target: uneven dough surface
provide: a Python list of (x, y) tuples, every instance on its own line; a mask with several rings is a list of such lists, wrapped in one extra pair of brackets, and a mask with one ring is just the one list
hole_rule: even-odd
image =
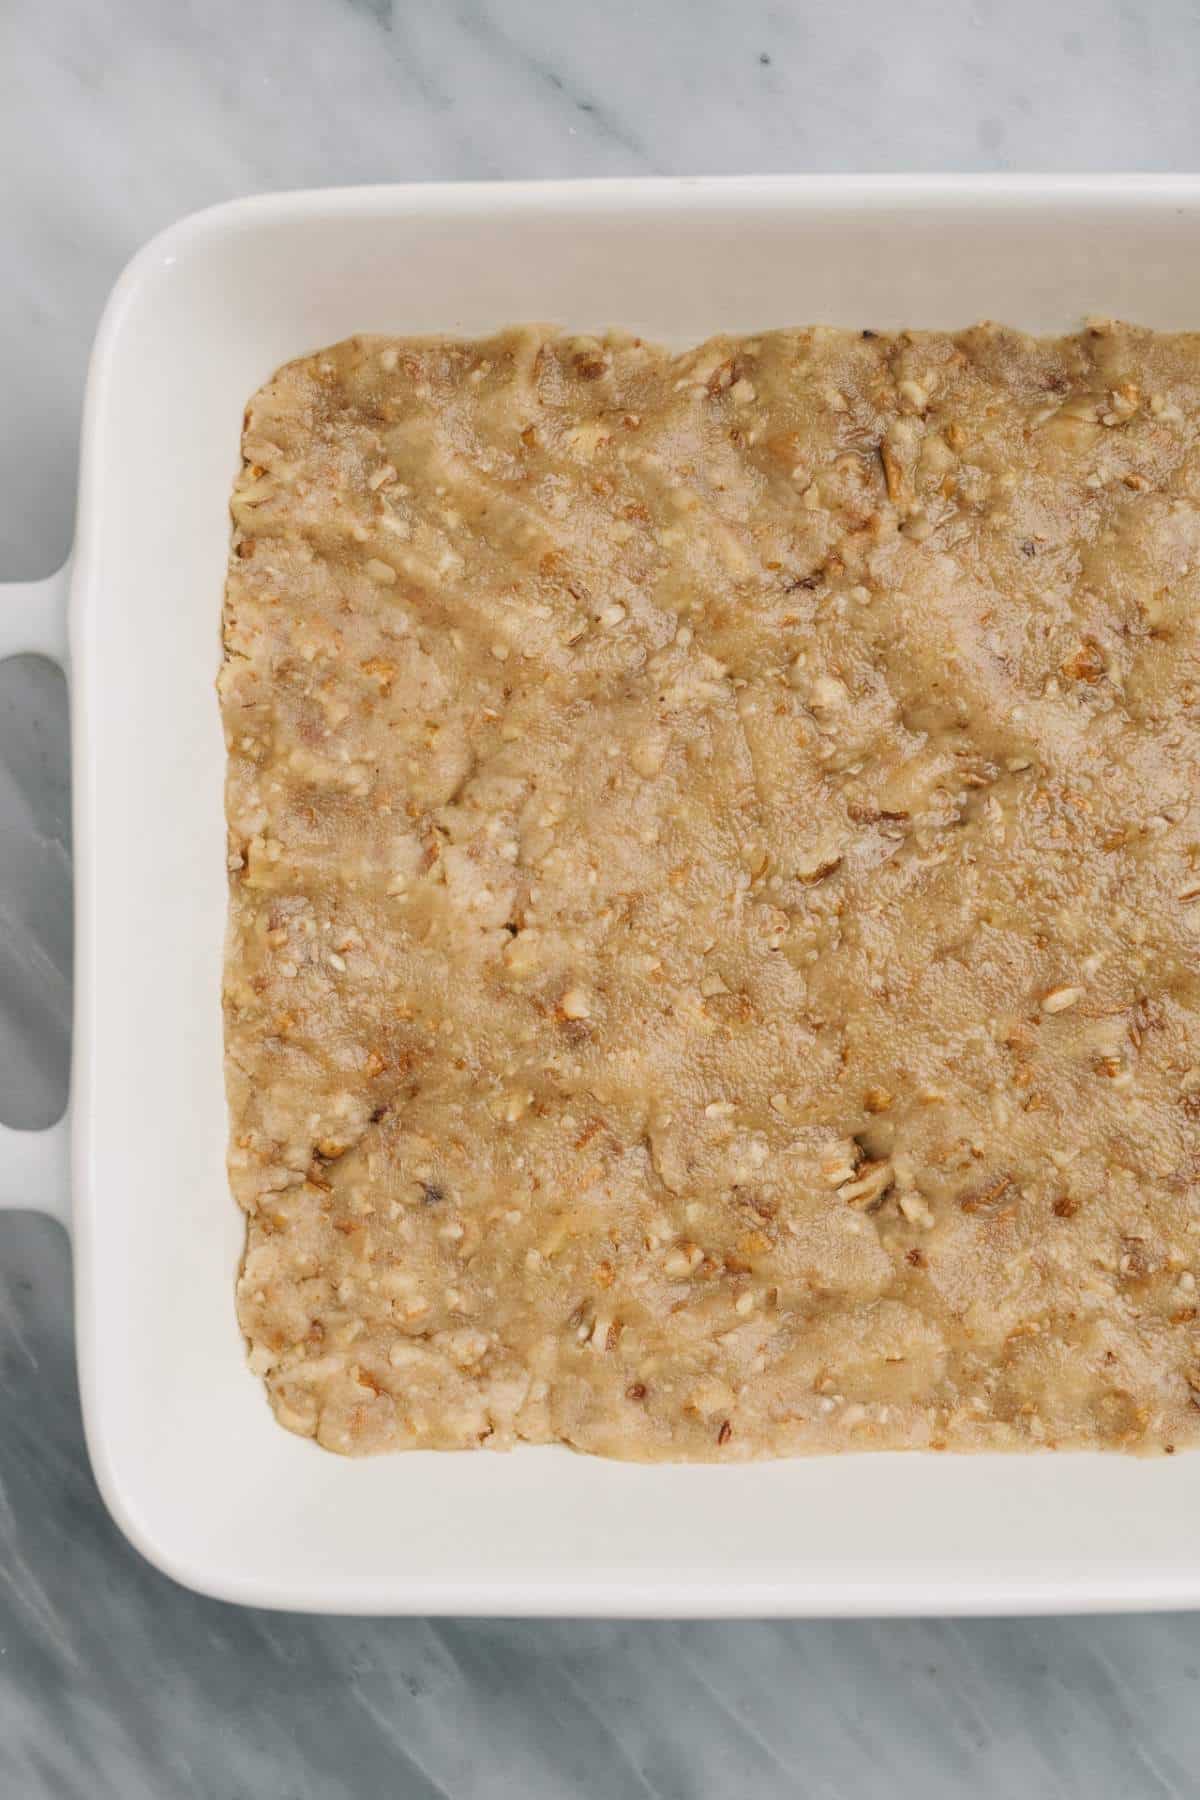
[(955, 334), (783, 331), (670, 353), (634, 338), (513, 329), (481, 342), (355, 339), (282, 369), (250, 403), (236, 493), (220, 687), (227, 738), (231, 916), (225, 991), (233, 1189), (249, 1220), (238, 1316), (280, 1422), (340, 1452), (551, 1441), (630, 1458), (720, 1459), (879, 1447), (1185, 1446), (1200, 1430), (1200, 340), (1099, 323), (1058, 342), (986, 325)]

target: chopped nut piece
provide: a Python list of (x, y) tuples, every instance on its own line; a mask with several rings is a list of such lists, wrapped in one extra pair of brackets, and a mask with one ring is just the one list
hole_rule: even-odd
[(1069, 657), (1061, 665), (1061, 672), (1070, 679), (1091, 683), (1099, 682), (1105, 675), (1107, 666), (1102, 652), (1094, 640), (1087, 640)]
[(885, 441), (880, 444), (879, 453), (884, 473), (888, 497), (894, 504), (899, 504), (906, 498), (907, 492), (902, 466), (896, 457), (890, 445)]
[(859, 1158), (855, 1145), (847, 1139), (846, 1144), (833, 1147), (822, 1156), (820, 1166), (823, 1178), (830, 1186), (839, 1187), (844, 1183), (853, 1179)]
[(663, 1267), (667, 1276), (673, 1279), (684, 1279), (691, 1275), (700, 1265), (704, 1259), (702, 1250), (696, 1244), (684, 1242), (669, 1250), (664, 1259)]
[(927, 1229), (932, 1227), (935, 1222), (934, 1214), (923, 1196), (915, 1189), (905, 1189), (899, 1193), (897, 1203), (904, 1218), (910, 1223), (922, 1226)]
[(1073, 1007), (1084, 996), (1085, 990), (1082, 986), (1063, 985), (1053, 988), (1043, 995), (1040, 1003), (1043, 1013), (1055, 1014)]
[(838, 1187), (838, 1197), (847, 1204), (864, 1209), (881, 1198), (893, 1184), (894, 1178), (891, 1160), (884, 1160), (862, 1163), (854, 1179)]

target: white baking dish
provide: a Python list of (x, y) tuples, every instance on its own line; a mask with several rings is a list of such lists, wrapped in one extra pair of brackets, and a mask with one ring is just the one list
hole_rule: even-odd
[[(1159, 327), (1200, 325), (1200, 179), (859, 178), (389, 188), (293, 195), (239, 202), (183, 221), (144, 249), (118, 283), (100, 328), (87, 391), (78, 540), (71, 574), (11, 591), (0, 605), (0, 654), (34, 648), (64, 658), (68, 588), (76, 847), (77, 988), (70, 1152), (80, 1372), (89, 1450), (113, 1515), (145, 1556), (189, 1586), (235, 1601), (333, 1611), (657, 1615), (953, 1613), (1184, 1606), (1200, 1603), (1200, 1454), (1148, 1462), (1091, 1456), (996, 1457), (868, 1456), (739, 1467), (631, 1467), (550, 1450), (339, 1461), (280, 1430), (246, 1365), (232, 1307), (242, 1225), (227, 1192), (218, 995), (225, 909), (221, 736), (213, 689), (230, 492), (244, 401), (280, 361), (357, 330), (477, 332), (530, 316), (589, 328), (616, 322), (670, 339), (814, 320), (875, 327), (963, 325), (985, 314), (1046, 331), (1103, 310)], [(4, 1198), (66, 1214), (67, 1128), (0, 1136)]]

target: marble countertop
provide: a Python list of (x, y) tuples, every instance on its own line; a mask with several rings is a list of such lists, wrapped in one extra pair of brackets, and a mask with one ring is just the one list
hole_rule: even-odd
[[(73, 1357), (68, 1245), (56, 1226), (29, 1214), (0, 1216), (0, 1792), (19, 1800), (370, 1800), (385, 1795), (474, 1800), (543, 1796), (861, 1800), (919, 1794), (930, 1800), (1194, 1795), (1200, 1776), (1200, 1617), (950, 1623), (619, 1625), (335, 1620), (257, 1614), (192, 1597), (144, 1565), (111, 1525), (92, 1484), (81, 1429)], [(81, 386), (88, 345), (111, 280), (139, 243), (184, 211), (263, 188), (401, 179), (808, 169), (1197, 169), (1200, 159), (1195, 83), (1200, 17), (1192, 0), (915, 0), (835, 6), (773, 0), (607, 0), (603, 6), (538, 0), (212, 0), (165, 5), (151, 0), (10, 0), (0, 11), (0, 230), (0, 579), (38, 576), (58, 565), (69, 546)], [(66, 711), (61, 677), (26, 659), (0, 666), (0, 1112), (11, 1124), (45, 1123), (62, 1105), (69, 1043), (70, 941)]]

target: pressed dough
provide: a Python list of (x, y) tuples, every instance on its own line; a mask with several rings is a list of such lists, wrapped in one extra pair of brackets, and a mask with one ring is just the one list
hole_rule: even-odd
[(231, 1182), (249, 1223), (237, 1314), (279, 1421), (339, 1452), (546, 1442), (638, 1459), (733, 1459), (841, 1449), (1102, 1446), (1173, 1451), (1200, 1430), (1200, 339), (1099, 322), (1055, 342), (986, 324), (957, 334), (786, 330), (671, 353), (635, 338), (514, 329), (477, 342), (357, 338), (283, 368), (249, 403), (224, 620), (231, 916), (225, 991)]

